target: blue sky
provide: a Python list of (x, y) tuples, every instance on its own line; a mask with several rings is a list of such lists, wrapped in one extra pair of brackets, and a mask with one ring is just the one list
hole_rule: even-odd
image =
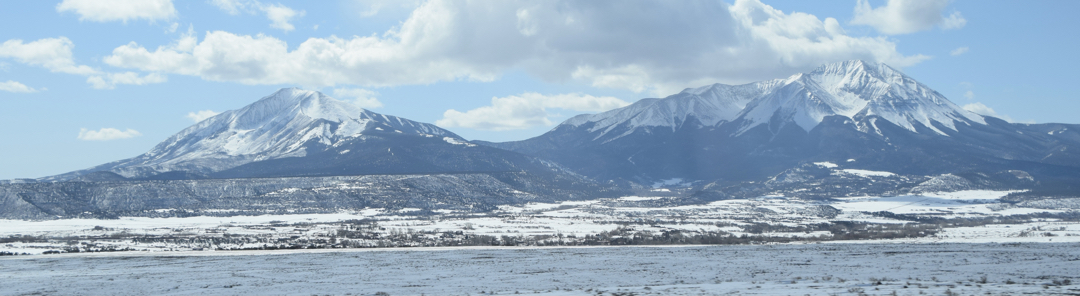
[(1071, 89), (1077, 75), (1080, 20), (1072, 15), (1080, 6), (1078, 1), (1009, 2), (999, 1), (757, 1), (425, 1), (101, 0), (19, 1), (3, 0), (0, 9), (0, 64), (0, 179), (44, 177), (138, 155), (204, 116), (242, 107), (285, 86), (313, 89), (382, 113), (438, 124), (469, 139), (497, 141), (518, 140), (538, 135), (573, 115), (606, 111), (647, 97), (664, 97), (685, 88), (720, 82), (732, 84), (784, 77), (830, 62), (858, 59), (888, 63), (969, 109), (1019, 122), (1079, 122), (1080, 98)]

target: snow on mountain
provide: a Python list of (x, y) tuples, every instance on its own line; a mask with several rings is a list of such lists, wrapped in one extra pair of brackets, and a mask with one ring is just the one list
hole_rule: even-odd
[[(856, 60), (824, 65), (809, 73), (796, 74), (784, 80), (772, 91), (753, 101), (740, 115), (740, 119), (744, 119), (740, 132), (777, 119), (790, 119), (806, 131), (811, 130), (827, 116), (839, 115), (851, 118), (870, 116), (874, 115), (913, 132), (917, 132), (916, 124), (920, 124), (942, 135), (948, 135), (933, 124), (936, 123), (949, 129), (956, 130), (954, 122), (987, 124), (981, 116), (965, 110), (949, 101), (942, 95), (887, 65), (870, 63)], [(860, 127), (861, 132), (869, 132), (871, 128), (880, 134), (873, 122), (870, 127)]]
[[(917, 132), (916, 124), (924, 126), (942, 135), (948, 135), (934, 124), (955, 130), (955, 122), (986, 124), (983, 118), (954, 104), (935, 91), (894, 69), (884, 64), (854, 60), (824, 65), (809, 73), (796, 74), (785, 79), (779, 79), (734, 86), (722, 84), (716, 84), (690, 89), (662, 99), (643, 99), (629, 106), (597, 114), (575, 116), (562, 124), (577, 127), (593, 122), (588, 131), (599, 138), (620, 127), (627, 127), (619, 137), (632, 133), (637, 127), (669, 127), (676, 130), (691, 116), (705, 126), (715, 126), (730, 122), (740, 121), (737, 134), (774, 120), (792, 121), (807, 132), (820, 124), (826, 116), (839, 115), (851, 118), (877, 116), (913, 132)], [(864, 132), (878, 131), (871, 118), (871, 125), (859, 128)]]
[(301, 157), (307, 155), (312, 147), (329, 149), (342, 142), (372, 132), (384, 132), (445, 137), (466, 141), (454, 134), (436, 126), (372, 112), (348, 103), (336, 100), (319, 92), (289, 88), (280, 90), (241, 109), (224, 112), (193, 125), (170, 137), (145, 154), (129, 159), (107, 164), (87, 170), (56, 176), (62, 179), (67, 175), (106, 170), (112, 171), (126, 177), (140, 177), (168, 171), (186, 171), (200, 173), (219, 171), (251, 162), (290, 157)]
[(689, 88), (679, 93), (663, 99), (643, 99), (629, 106), (597, 114), (589, 114), (576, 116), (565, 121), (565, 125), (579, 126), (591, 122), (596, 123), (589, 128), (589, 132), (600, 132), (598, 138), (621, 126), (628, 127), (622, 135), (632, 133), (637, 127), (667, 127), (673, 130), (682, 126), (688, 119), (693, 118), (705, 126), (713, 126), (733, 120), (752, 99), (770, 91), (778, 84), (778, 80), (733, 86), (722, 84), (716, 84), (695, 88)]
[(677, 178), (693, 182), (706, 180), (747, 181), (770, 177), (803, 163), (844, 164), (843, 175), (880, 177), (889, 172), (901, 175), (932, 175), (978, 172), (994, 177), (1001, 171), (1026, 171), (1035, 176), (1059, 178), (1063, 175), (1080, 175), (1075, 169), (1058, 166), (1080, 166), (1080, 153), (1071, 153), (1080, 142), (1080, 128), (1062, 124), (1021, 125), (968, 112), (933, 90), (887, 65), (856, 60), (824, 65), (812, 71), (784, 78), (735, 86), (718, 84), (687, 90), (662, 99), (644, 99), (629, 106), (594, 115), (583, 115), (569, 119), (545, 134), (526, 140), (498, 143), (478, 143), (555, 161), (580, 174), (601, 180), (627, 181), (648, 184)]
[(207, 157), (252, 155), (258, 160), (305, 155), (304, 144), (312, 141), (331, 146), (341, 140), (358, 136), (370, 127), (385, 126), (402, 133), (444, 135), (446, 131), (433, 125), (415, 122), (397, 117), (378, 114), (345, 102), (338, 101), (319, 92), (293, 88), (281, 90), (241, 109), (225, 112), (194, 125), (169, 138), (146, 154), (151, 161), (160, 160), (171, 162)]

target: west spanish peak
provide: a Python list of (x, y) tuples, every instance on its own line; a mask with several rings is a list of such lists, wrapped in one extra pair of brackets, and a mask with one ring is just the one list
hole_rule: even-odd
[(376, 113), (345, 102), (334, 99), (319, 92), (286, 87), (241, 109), (227, 111), (197, 123), (168, 138), (143, 155), (50, 178), (60, 180), (95, 171), (111, 171), (126, 177), (141, 177), (171, 171), (182, 171), (199, 174), (206, 174), (253, 162), (292, 157), (303, 157), (313, 152), (326, 150), (369, 134), (388, 133), (453, 139), (462, 142), (466, 141), (450, 132), (434, 125)]

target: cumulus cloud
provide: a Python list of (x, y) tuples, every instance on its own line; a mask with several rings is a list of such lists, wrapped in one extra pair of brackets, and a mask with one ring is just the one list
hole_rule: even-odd
[(297, 84), (312, 88), (346, 84), (370, 87), (422, 84), (454, 80), (493, 81), (509, 70), (523, 70), (545, 81), (558, 82), (573, 80), (597, 86), (666, 95), (687, 88), (718, 82), (741, 83), (782, 77), (813, 69), (821, 64), (852, 59), (884, 62), (896, 67), (910, 66), (928, 58), (922, 55), (906, 56), (896, 51), (896, 44), (882, 37), (855, 37), (847, 35), (837, 20), (803, 13), (785, 13), (755, 0), (737, 0), (732, 6), (719, 1), (638, 2), (570, 1), (523, 1), (471, 2), (432, 0), (419, 5), (402, 24), (380, 35), (347, 37), (311, 38), (294, 47), (272, 36), (236, 34), (222, 31), (207, 32), (200, 41), (196, 36), (186, 36), (172, 44), (151, 49), (133, 42), (116, 48), (103, 60), (109, 65), (146, 71), (196, 76), (207, 80), (259, 84)]
[(954, 12), (947, 17), (942, 14), (950, 0), (889, 0), (885, 6), (872, 8), (867, 0), (858, 0), (855, 9), (852, 24), (871, 26), (883, 34), (894, 35), (907, 34), (930, 29), (937, 25), (944, 29), (958, 29), (965, 25), (966, 21), (959, 12)]
[(961, 28), (966, 25), (967, 20), (963, 18), (960, 12), (953, 12), (950, 16), (944, 19), (941, 25), (942, 28), (946, 30), (957, 29)]
[(111, 89), (120, 84), (129, 84), (140, 85), (165, 82), (166, 78), (163, 74), (152, 73), (141, 76), (134, 72), (110, 73), (97, 70), (85, 65), (78, 65), (74, 60), (72, 52), (74, 45), (72, 41), (64, 36), (57, 38), (46, 38), (26, 43), (21, 40), (15, 39), (9, 40), (0, 45), (0, 58), (12, 58), (24, 64), (42, 67), (54, 72), (88, 76), (87, 81), (94, 89)]
[(0, 82), (0, 91), (5, 91), (15, 93), (31, 93), (39, 91), (23, 84), (19, 82), (9, 80), (5, 82)]
[(360, 16), (365, 17), (371, 17), (385, 11), (402, 12), (402, 10), (411, 11), (420, 5), (422, 1), (418, 0), (357, 0), (356, 2), (363, 8), (360, 12)]
[(56, 6), (56, 10), (61, 13), (68, 12), (73, 12), (79, 15), (79, 21), (86, 20), (97, 22), (122, 21), (126, 23), (129, 20), (144, 19), (150, 21), (169, 19), (174, 18), (177, 12), (171, 0), (64, 0)]
[(83, 75), (99, 74), (99, 72), (88, 66), (84, 65), (77, 65), (74, 60), (72, 52), (74, 45), (72, 41), (64, 36), (57, 38), (46, 38), (26, 43), (18, 39), (7, 40), (2, 44), (0, 44), (0, 58), (12, 58), (20, 62), (25, 64), (43, 67), (53, 72)]
[(138, 131), (131, 129), (127, 129), (123, 131), (113, 128), (102, 128), (98, 130), (89, 130), (85, 128), (81, 128), (77, 137), (79, 140), (92, 141), (104, 141), (137, 137), (142, 135)]
[(962, 82), (958, 84), (967, 91), (963, 92), (963, 97), (970, 101), (975, 99), (976, 95), (975, 94), (971, 89), (973, 88), (973, 84), (972, 84), (968, 82)]
[(550, 118), (555, 115), (547, 109), (563, 109), (584, 112), (601, 112), (629, 105), (629, 103), (614, 97), (598, 97), (581, 94), (570, 94), (544, 95), (536, 93), (527, 93), (519, 95), (504, 97), (493, 97), (491, 105), (462, 112), (452, 109), (445, 111), (443, 118), (436, 121), (436, 125), (444, 127), (462, 127), (485, 130), (493, 130), (497, 131), (529, 128), (540, 125), (554, 125)]
[(162, 83), (168, 80), (164, 75), (153, 73), (141, 76), (137, 73), (133, 72), (124, 72), (122, 73), (107, 73), (103, 75), (95, 75), (87, 78), (87, 82), (95, 89), (113, 89), (117, 84), (140, 85)]
[(994, 110), (988, 106), (980, 102), (975, 102), (977, 103), (972, 103), (962, 106), (963, 109), (977, 114), (985, 116), (989, 116), (999, 118), (1009, 122), (1015, 122), (1012, 118), (1006, 115), (999, 114)]
[(253, 0), (212, 0), (211, 3), (220, 9), (230, 14), (235, 15), (245, 12), (250, 13), (260, 12), (264, 13), (271, 22), (270, 27), (280, 29), (286, 32), (294, 30), (295, 26), (290, 23), (294, 18), (298, 18), (304, 16), (306, 12), (302, 10), (298, 11), (281, 4), (265, 4), (259, 1)]
[(383, 104), (376, 97), (378, 93), (370, 90), (351, 88), (335, 88), (333, 91), (333, 95), (339, 99), (348, 99), (347, 101), (365, 109), (373, 109), (383, 107)]
[(216, 112), (211, 110), (200, 110), (202, 111), (190, 112), (185, 116), (197, 123), (214, 116), (220, 114), (220, 112)]
[(247, 6), (250, 1), (232, 0), (211, 0), (210, 3), (214, 5), (220, 9), (232, 15), (238, 15), (243, 11), (248, 9)]
[(954, 56), (958, 56), (963, 54), (969, 51), (969, 48), (967, 47), (960, 47), (955, 49), (950, 52), (950, 55)]
[(283, 5), (277, 4), (263, 6), (263, 10), (266, 14), (268, 19), (272, 22), (270, 27), (280, 29), (286, 32), (294, 30), (296, 28), (289, 22), (294, 18), (301, 17), (306, 13), (303, 11), (297, 11)]

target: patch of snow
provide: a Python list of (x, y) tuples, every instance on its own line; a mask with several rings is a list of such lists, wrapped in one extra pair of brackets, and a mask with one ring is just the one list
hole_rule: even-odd
[(12, 235), (16, 234), (29, 235), (61, 235), (65, 233), (75, 233), (98, 226), (144, 232), (174, 227), (181, 228), (214, 228), (222, 224), (245, 225), (272, 224), (271, 222), (291, 223), (314, 222), (329, 222), (369, 218), (385, 211), (381, 209), (366, 209), (361, 211), (350, 211), (331, 214), (262, 215), (256, 216), (240, 216), (222, 217), (204, 216), (172, 218), (122, 217), (118, 219), (105, 220), (93, 219), (71, 219), (36, 221), (12, 220), (0, 219), (0, 235)]
[(652, 197), (632, 196), (626, 196), (616, 199), (619, 201), (639, 201), (658, 200), (666, 198), (664, 197)]
[(814, 162), (813, 164), (821, 167), (830, 168), (834, 168), (838, 167), (838, 165), (834, 163), (830, 162)]
[(1006, 190), (1002, 191), (994, 190), (961, 190), (963, 191), (945, 192), (923, 193), (923, 195), (955, 200), (997, 200), (1008, 195), (1014, 193), (1025, 192), (1028, 190)]
[(889, 177), (897, 175), (891, 172), (878, 171), (874, 171), (858, 169), (843, 169), (839, 172), (856, 175), (863, 177)]
[(654, 183), (652, 186), (654, 189), (659, 188), (665, 186), (680, 186), (684, 187), (690, 185), (690, 183), (684, 183), (682, 178), (670, 178), (672, 179), (663, 180)]
[(477, 145), (450, 137), (444, 137), (443, 140), (448, 143), (455, 145), (463, 145), (467, 147), (476, 147)]

